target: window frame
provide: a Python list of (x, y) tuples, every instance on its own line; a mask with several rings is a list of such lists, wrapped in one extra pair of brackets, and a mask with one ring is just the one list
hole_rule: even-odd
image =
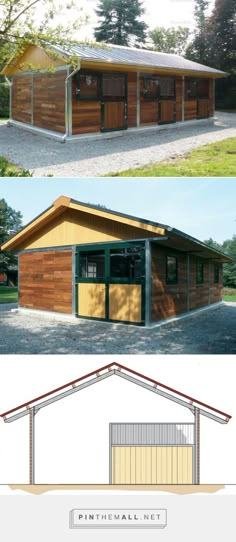
[[(97, 72), (89, 72), (81, 71), (76, 74), (75, 79), (76, 86), (75, 91), (75, 97), (77, 101), (100, 101), (102, 92), (101, 87), (101, 73)], [(81, 75), (83, 77), (89, 76), (94, 77), (96, 77), (98, 82), (97, 91), (97, 95), (95, 96), (87, 96), (81, 95), (81, 87), (80, 83), (81, 79)]]
[[(179, 266), (178, 256), (173, 254), (167, 254), (166, 257), (166, 284), (172, 285), (177, 284), (178, 284), (178, 264)], [(168, 259), (170, 258), (175, 259), (176, 263), (175, 265), (176, 269), (176, 278), (174, 279), (170, 279), (170, 277), (168, 275)]]
[[(196, 265), (196, 284), (198, 284), (199, 285), (204, 284), (204, 262), (200, 260), (197, 260)], [(199, 276), (199, 271), (201, 268), (200, 277)]]

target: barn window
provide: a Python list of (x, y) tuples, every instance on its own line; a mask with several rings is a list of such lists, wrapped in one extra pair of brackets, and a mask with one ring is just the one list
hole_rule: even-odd
[(167, 256), (166, 259), (166, 283), (169, 284), (177, 284), (178, 280), (178, 262), (177, 257), (173, 256)]
[(76, 95), (76, 99), (92, 100), (96, 100), (100, 99), (100, 76), (97, 74), (91, 74), (89, 73), (85, 74), (79, 73), (76, 77), (76, 89), (75, 91)]
[(79, 276), (82, 278), (104, 278), (105, 274), (105, 254), (103, 250), (98, 251), (81, 251), (79, 261)]
[(198, 94), (198, 80), (193, 78), (188, 78), (187, 81), (187, 94), (188, 98), (192, 99), (197, 98)]
[(214, 283), (219, 283), (219, 265), (215, 264), (214, 267)]
[(143, 95), (144, 99), (157, 99), (158, 95), (158, 91), (160, 83), (160, 79), (157, 77), (144, 77), (143, 82)]
[(209, 97), (209, 81), (208, 79), (192, 78), (187, 78), (186, 81), (187, 89), (186, 87), (187, 93), (187, 97), (190, 99), (208, 99)]
[(103, 76), (102, 91), (103, 98), (106, 99), (124, 98), (126, 94), (126, 79), (124, 75), (112, 74), (104, 74)]
[(110, 249), (110, 274), (112, 278), (140, 278), (142, 274), (142, 260), (141, 255), (142, 247), (134, 247), (130, 248)]
[(175, 96), (175, 79), (173, 78), (160, 78), (160, 86), (159, 90), (160, 98), (164, 99), (165, 98), (174, 98)]
[(196, 266), (196, 280), (197, 284), (202, 284), (204, 281), (204, 267), (203, 262), (199, 261), (197, 261)]

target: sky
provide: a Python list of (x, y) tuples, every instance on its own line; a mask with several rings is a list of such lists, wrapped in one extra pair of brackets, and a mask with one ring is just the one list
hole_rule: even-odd
[[(193, 16), (194, 10), (194, 0), (144, 0), (143, 5), (145, 12), (143, 18), (148, 25), (150, 29), (160, 26), (168, 27), (175, 26), (186, 26), (193, 30), (194, 24), (194, 20)], [(77, 1), (77, 5), (83, 9), (83, 10), (90, 18), (89, 22), (86, 26), (82, 26), (79, 32), (77, 39), (93, 39), (93, 30), (97, 23), (97, 20), (95, 10), (98, 4), (98, 0)], [(214, 0), (209, 0), (208, 12), (210, 12), (214, 6)], [(64, 19), (66, 13), (62, 13), (61, 17)]]
[(59, 179), (48, 178), (40, 179), (30, 178), (22, 179), (12, 179), (0, 180), (0, 199), (4, 198), (11, 207), (22, 212), (23, 218), (23, 224), (25, 225), (48, 207), (62, 194), (86, 203), (105, 205), (107, 208), (165, 224), (174, 227), (203, 241), (212, 238), (218, 242), (222, 242), (236, 234), (236, 178), (145, 178)]

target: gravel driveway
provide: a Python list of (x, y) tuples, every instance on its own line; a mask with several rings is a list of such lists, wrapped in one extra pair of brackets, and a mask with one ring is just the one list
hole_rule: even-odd
[(50, 175), (57, 177), (94, 177), (113, 172), (118, 172), (130, 168), (177, 157), (202, 145), (236, 136), (236, 113), (217, 113), (218, 120), (214, 123), (189, 125), (179, 128), (169, 129), (161, 131), (149, 131), (136, 133), (128, 132), (122, 132), (122, 136), (111, 139), (107, 137), (99, 140), (91, 140), (62, 143), (9, 126), (5, 123), (0, 123), (0, 154), (24, 169), (29, 169), (35, 177), (40, 177)]
[(14, 312), (2, 310), (0, 314), (0, 354), (135, 354), (236, 354), (236, 303), (224, 303), (208, 311), (195, 314), (188, 318), (167, 324), (163, 326), (150, 329), (124, 325), (110, 324), (85, 320), (64, 320), (40, 315)]

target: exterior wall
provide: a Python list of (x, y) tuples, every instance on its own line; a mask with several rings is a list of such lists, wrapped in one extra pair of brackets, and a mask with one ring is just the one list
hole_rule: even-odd
[(17, 121), (32, 125), (36, 127), (47, 129), (62, 133), (65, 133), (65, 85), (66, 71), (62, 70), (52, 74), (46, 73), (18, 76), (13, 78), (12, 111), (12, 118)]
[(209, 115), (210, 117), (214, 116), (215, 107), (214, 100), (214, 85), (215, 83), (213, 79), (209, 80)]
[(26, 241), (21, 245), (21, 249), (31, 249), (80, 244), (101, 242), (130, 239), (135, 239), (153, 236), (153, 233), (140, 229), (110, 220), (106, 220), (98, 216), (72, 210), (68, 210), (58, 217), (52, 222), (30, 237), (30, 241)]
[[(152, 312), (151, 317), (152, 321), (156, 321), (175, 316), (179, 314), (203, 307), (222, 300), (222, 265), (219, 265), (220, 276), (219, 277), (219, 283), (214, 284), (214, 263), (204, 262), (204, 280), (203, 284), (196, 284), (196, 266), (197, 258), (190, 256), (190, 273), (188, 277), (187, 254), (179, 253), (163, 247), (152, 247), (152, 298), (151, 302), (152, 308)], [(174, 255), (178, 257), (178, 284), (166, 284), (166, 255)]]
[[(214, 83), (212, 79), (208, 79), (209, 85), (209, 99), (205, 98), (195, 99), (188, 97), (187, 88), (187, 82), (185, 77), (185, 88), (184, 97), (185, 101), (184, 108), (184, 119), (185, 121), (211, 117), (214, 115), (214, 93), (213, 89)], [(202, 80), (200, 78), (200, 86)]]
[(72, 254), (71, 250), (53, 251), (27, 253), (22, 253), (19, 258), (19, 307), (26, 308), (72, 314)]
[(137, 74), (135, 73), (129, 73), (128, 76), (128, 128), (135, 127), (137, 126)]
[(182, 120), (182, 78), (180, 77), (176, 77), (176, 120), (177, 122), (181, 122)]

